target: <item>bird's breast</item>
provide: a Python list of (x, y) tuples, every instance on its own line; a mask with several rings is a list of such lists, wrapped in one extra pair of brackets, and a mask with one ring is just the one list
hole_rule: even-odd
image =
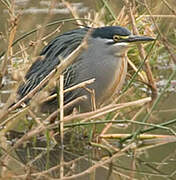
[[(125, 79), (127, 72), (127, 61), (126, 56), (122, 56), (121, 58), (120, 56), (120, 61), (117, 66), (118, 67), (114, 67), (115, 69), (113, 73), (113, 75), (111, 81), (110, 81), (107, 89), (105, 90), (104, 95), (101, 99), (101, 102), (99, 103), (103, 103), (105, 102), (114, 94), (120, 91), (125, 80)], [(117, 58), (119, 58), (118, 56)]]

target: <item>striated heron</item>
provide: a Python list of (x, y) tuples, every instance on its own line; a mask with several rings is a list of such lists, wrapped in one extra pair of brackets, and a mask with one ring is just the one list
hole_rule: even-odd
[[(58, 36), (53, 40), (44, 48), (40, 54), (40, 56), (44, 56), (44, 59), (40, 59), (34, 62), (28, 71), (25, 77), (26, 81), (19, 87), (18, 92), (20, 98), (24, 97), (44, 79), (60, 62), (60, 57), (65, 58), (79, 46), (83, 40), (86, 35), (88, 34), (87, 42), (88, 48), (83, 51), (76, 59), (72, 65), (67, 68), (64, 72), (64, 89), (65, 89), (90, 79), (95, 78), (95, 82), (87, 86), (89, 87), (87, 88), (94, 89), (95, 93), (95, 97), (96, 107), (98, 107), (103, 103), (107, 101), (114, 93), (120, 90), (125, 80), (127, 70), (127, 66), (126, 53), (130, 43), (137, 42), (153, 41), (154, 39), (152, 37), (142, 36), (138, 36), (132, 35), (130, 31), (124, 27), (116, 26), (105, 26), (107, 27), (91, 28), (81, 28), (70, 31)], [(83, 88), (79, 88), (65, 94), (64, 95), (64, 104), (65, 104), (80, 96), (85, 95), (87, 96), (87, 100), (81, 101), (68, 109), (66, 112), (67, 114), (71, 112), (74, 107), (78, 108), (82, 112), (90, 111), (92, 108), (90, 93)], [(57, 97), (45, 103), (42, 105), (43, 111), (53, 112), (58, 106), (58, 102)], [(55, 93), (56, 89), (55, 88), (51, 94)]]

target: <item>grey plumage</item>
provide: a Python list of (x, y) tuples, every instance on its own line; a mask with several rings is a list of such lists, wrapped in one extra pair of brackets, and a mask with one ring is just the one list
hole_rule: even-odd
[[(95, 82), (87, 87), (95, 90), (96, 100), (96, 105), (98, 106), (109, 98), (115, 91), (119, 90), (126, 76), (127, 64), (126, 60), (124, 59), (127, 48), (127, 42), (142, 41), (140, 40), (149, 41), (154, 39), (147, 37), (138, 37), (136, 41), (134, 37), (130, 37), (131, 33), (125, 28), (118, 26), (107, 26), (109, 27), (104, 27), (92, 29), (87, 41), (88, 48), (78, 56), (75, 62), (65, 70), (64, 75), (64, 89), (89, 79), (96, 78)], [(44, 56), (44, 60), (37, 60), (30, 68), (25, 76), (26, 82), (19, 87), (18, 92), (21, 98), (25, 96), (43, 80), (60, 62), (59, 57), (65, 58), (78, 47), (81, 43), (83, 39), (90, 29), (91, 28), (81, 28), (83, 29), (78, 29), (67, 32), (57, 37), (53, 40), (44, 48), (40, 54), (40, 56)], [(77, 107), (81, 107), (81, 111), (87, 111), (91, 110), (91, 105), (90, 94), (86, 90), (82, 88), (83, 89), (77, 89), (71, 92), (65, 94), (64, 99), (64, 103), (67, 103), (79, 96), (83, 95), (87, 95), (88, 100), (75, 105)], [(50, 109), (51, 111), (57, 107), (57, 99), (54, 99), (44, 105), (49, 105), (47, 109)], [(118, 41), (113, 39), (115, 35), (119, 35)], [(53, 93), (57, 92), (53, 89)], [(122, 38), (124, 37), (128, 37), (130, 38)]]

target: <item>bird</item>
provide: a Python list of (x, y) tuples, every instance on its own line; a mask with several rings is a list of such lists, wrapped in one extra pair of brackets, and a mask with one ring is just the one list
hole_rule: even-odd
[[(64, 70), (64, 89), (68, 88), (85, 81), (93, 78), (96, 80), (91, 84), (87, 85), (88, 89), (93, 89), (95, 93), (95, 103), (97, 108), (107, 101), (116, 93), (120, 91), (125, 80), (127, 72), (127, 52), (131, 44), (137, 42), (144, 42), (153, 41), (154, 37), (133, 35), (126, 27), (118, 26), (104, 26), (95, 28), (89, 27), (78, 28), (64, 33), (51, 40), (43, 49), (40, 54), (44, 59), (39, 59), (32, 64), (25, 76), (25, 81), (18, 87), (17, 93), (20, 99), (27, 95), (32, 90), (61, 62), (61, 57), (63, 59), (67, 57), (81, 44), (87, 34), (87, 47), (82, 51), (71, 65)], [(65, 114), (70, 114), (73, 110), (75, 108), (82, 112), (88, 112), (92, 110), (91, 94), (86, 89), (82, 88), (79, 88), (64, 94), (64, 104), (68, 103), (80, 96), (87, 96), (86, 100), (78, 102), (65, 111)], [(52, 112), (58, 108), (58, 98), (56, 97), (46, 102), (41, 106), (44, 112)], [(51, 95), (57, 92), (57, 88), (54, 88), (50, 93)]]

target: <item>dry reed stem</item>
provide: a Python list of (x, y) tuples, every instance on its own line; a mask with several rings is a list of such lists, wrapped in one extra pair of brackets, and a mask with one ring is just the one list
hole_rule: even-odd
[(59, 98), (60, 112), (60, 134), (61, 146), (63, 146), (63, 140), (64, 136), (63, 132), (64, 126), (64, 120), (63, 122), (64, 116), (64, 91), (63, 93), (64, 85), (64, 76), (62, 75), (60, 75), (60, 84), (59, 88), (60, 86)]
[(62, 179), (64, 176), (64, 164), (63, 166), (64, 162), (64, 139), (63, 141), (64, 137), (64, 120), (63, 122), (64, 116), (64, 76), (62, 75), (60, 75), (60, 87), (59, 85), (60, 89), (59, 95), (60, 99), (59, 97), (60, 113), (60, 122), (59, 120), (60, 124), (59, 122), (60, 126), (60, 134), (61, 150), (60, 165), (60, 178)]
[(158, 164), (156, 168), (159, 169), (163, 166), (164, 166), (165, 163), (167, 163), (167, 161), (173, 158), (174, 158), (176, 151), (172, 151), (174, 152), (170, 154), (163, 159), (160, 164)]
[(122, 26), (126, 26), (127, 22), (128, 22), (128, 18), (125, 12), (125, 8), (124, 5), (118, 14), (117, 18), (116, 19), (113, 24), (114, 25), (120, 24)]
[(96, 110), (96, 106), (95, 95), (95, 90), (93, 89), (89, 89), (91, 88), (84, 87), (84, 89), (90, 93), (91, 99), (91, 103), (92, 111), (95, 111)]
[[(152, 96), (152, 100), (156, 100), (155, 99), (157, 96), (157, 89), (155, 81), (153, 77), (151, 69), (148, 61), (145, 61), (145, 68), (147, 76), (149, 83), (151, 86)], [(135, 19), (134, 17), (131, 2), (130, 4), (129, 0), (124, 0), (126, 8), (127, 8), (127, 11), (129, 15), (129, 17), (131, 20), (131, 22), (134, 34), (139, 35), (139, 32), (136, 26)], [(146, 57), (146, 55), (143, 44), (138, 44), (139, 53), (141, 58), (141, 59), (145, 59)]]
[(149, 138), (150, 139), (145, 139), (142, 141), (142, 145), (147, 145), (145, 146), (153, 144), (158, 145), (170, 143), (172, 143), (176, 142), (176, 136), (171, 136), (163, 135), (163, 137), (160, 137), (151, 139)]
[(72, 5), (68, 2), (64, 0), (62, 0), (63, 4), (69, 9), (75, 19), (78, 19), (76, 21), (78, 26), (79, 26), (81, 29), (84, 25), (80, 19), (79, 21), (79, 16), (75, 8), (71, 6)]
[(59, 25), (56, 29), (42, 38), (41, 41), (44, 41), (55, 34), (59, 32), (60, 32), (60, 30), (62, 26), (63, 25)]
[(95, 82), (95, 78), (89, 80), (87, 80), (76, 85), (74, 85), (74, 86), (64, 90), (64, 93), (75, 90), (75, 89), (85, 87), (90, 84), (94, 83)]
[[(147, 139), (163, 138), (175, 138), (176, 141), (176, 137), (175, 136), (167, 135), (163, 135), (149, 134), (141, 134), (139, 135), (138, 136), (138, 137), (140, 140)], [(130, 136), (132, 134), (104, 134), (99, 136), (100, 138), (109, 139), (123, 139)]]
[(41, 121), (40, 120), (31, 110), (29, 107), (27, 110), (28, 111), (30, 116), (35, 120), (38, 125), (45, 126), (45, 124)]
[(132, 117), (131, 121), (135, 121), (136, 118), (137, 120), (137, 117), (147, 108), (144, 106), (142, 107), (141, 107), (137, 113)]
[(37, 33), (37, 38), (36, 45), (34, 47), (33, 53), (33, 57), (35, 57), (37, 53), (38, 49), (38, 48), (40, 45), (41, 44), (43, 35), (44, 35), (45, 29), (46, 24), (47, 24), (53, 15), (52, 10), (54, 8), (57, 1), (56, 0), (52, 0), (50, 4), (48, 13), (43, 24), (42, 22), (42, 25), (39, 25), (39, 28), (37, 32), (38, 34)]
[(150, 14), (152, 15), (141, 15), (141, 17), (144, 17), (149, 18), (147, 17), (156, 18), (176, 18), (176, 15), (154, 15)]
[[(71, 87), (64, 90), (64, 93), (72, 91), (78, 88), (83, 88), (90, 84), (92, 84), (95, 80), (96, 79), (91, 79), (86, 81), (85, 81), (75, 85)], [(41, 101), (41, 103), (43, 103), (57, 97), (57, 94), (54, 94), (50, 96)]]
[(167, 7), (175, 16), (176, 18), (176, 10), (171, 7), (169, 3), (165, 0), (162, 0), (162, 1)]
[[(114, 97), (112, 97), (113, 99), (112, 104), (116, 104), (118, 101), (124, 97), (124, 98), (128, 96), (130, 91), (131, 91), (135, 88), (132, 87), (129, 87), (125, 92), (120, 94), (118, 93), (119, 94), (115, 93)], [(128, 74), (127, 73), (127, 75), (128, 75)]]
[(146, 98), (145, 98), (138, 100), (126, 103), (116, 104), (114, 104), (108, 105), (102, 108), (98, 109), (95, 111), (88, 112), (84, 113), (76, 114), (78, 115), (66, 116), (64, 119), (64, 121), (70, 121), (74, 119), (80, 119), (78, 120), (85, 119), (82, 121), (88, 121), (88, 120), (97, 118), (102, 116), (110, 112), (111, 112), (122, 109), (123, 108), (124, 108), (137, 105), (141, 105), (151, 101), (151, 99), (152, 98), (148, 97)]
[[(111, 127), (113, 123), (111, 122), (112, 123), (108, 123), (103, 129), (100, 135), (100, 136), (106, 133), (110, 127)], [(112, 121), (116, 119), (118, 117), (119, 113), (118, 111), (113, 118)]]
[(7, 123), (15, 119), (15, 120), (25, 113), (26, 113), (29, 107), (26, 107), (16, 113), (14, 114), (10, 114), (12, 115), (0, 124), (0, 127), (4, 127), (2, 126), (6, 125), (5, 131), (7, 132), (7, 131), (11, 129), (7, 128), (10, 126), (5, 124), (8, 124)]
[[(137, 72), (138, 69), (137, 68), (133, 62), (127, 57), (126, 57), (129, 65), (132, 67), (135, 72)], [(145, 77), (141, 72), (138, 72), (139, 77), (143, 80), (142, 81), (146, 82), (144, 83), (148, 82), (148, 79), (146, 79), (146, 75)]]
[(114, 150), (112, 151), (118, 152), (121, 150), (116, 146), (111, 145), (105, 138), (101, 138), (102, 143), (106, 145), (108, 147), (110, 148), (108, 149)]
[(2, 63), (0, 67), (0, 89), (2, 86), (2, 80), (4, 76), (7, 72), (7, 66), (8, 64), (12, 64), (11, 60), (10, 62), (12, 55), (12, 45), (15, 38), (17, 27), (19, 20), (19, 15), (17, 16), (15, 16), (14, 9), (14, 4), (11, 4), (11, 6), (9, 9), (8, 7), (10, 19), (9, 24), (9, 34), (8, 38), (7, 53), (5, 57), (2, 62)]
[(130, 175), (131, 179), (134, 179), (137, 169), (136, 164), (137, 153), (135, 148), (134, 151), (132, 153), (133, 159), (132, 157), (131, 167), (131, 171)]
[[(87, 100), (87, 96), (81, 96), (77, 98), (70, 102), (65, 105), (64, 104), (64, 109), (70, 108), (68, 107), (75, 105), (73, 104), (77, 104), (79, 101), (83, 101)], [(57, 117), (58, 113), (59, 113), (60, 109), (57, 110), (53, 112), (53, 113), (49, 115), (47, 119), (44, 121), (49, 122), (50, 120), (50, 122)]]
[[(12, 56), (12, 58), (15, 57), (17, 57), (20, 53), (22, 57), (24, 59), (27, 59), (25, 58), (29, 55), (27, 55), (27, 51), (25, 51), (29, 49), (29, 47), (24, 47), (26, 46), (22, 43), (19, 43), (19, 46), (20, 50), (16, 52), (14, 52), (14, 54)], [(12, 73), (13, 73), (13, 72), (12, 71)], [(12, 78), (13, 78), (13, 77), (12, 76)]]
[[(5, 156), (9, 158), (7, 159), (9, 159), (16, 163), (20, 166), (24, 168), (24, 170), (26, 166), (21, 162), (20, 162), (18, 158), (17, 158), (11, 154), (8, 154), (8, 152), (6, 152), (6, 150), (2, 147), (4, 146), (1, 146), (1, 150), (2, 152), (7, 154), (7, 156)], [(0, 160), (0, 165), (1, 167), (5, 167), (5, 169), (1, 169), (2, 171), (6, 170), (5, 171), (7, 170), (11, 172), (12, 170), (12, 168), (8, 166), (6, 160), (2, 159), (4, 160)], [(5, 177), (7, 174), (4, 174)], [(1, 175), (4, 176), (2, 175), (3, 173), (3, 171), (2, 173)]]

